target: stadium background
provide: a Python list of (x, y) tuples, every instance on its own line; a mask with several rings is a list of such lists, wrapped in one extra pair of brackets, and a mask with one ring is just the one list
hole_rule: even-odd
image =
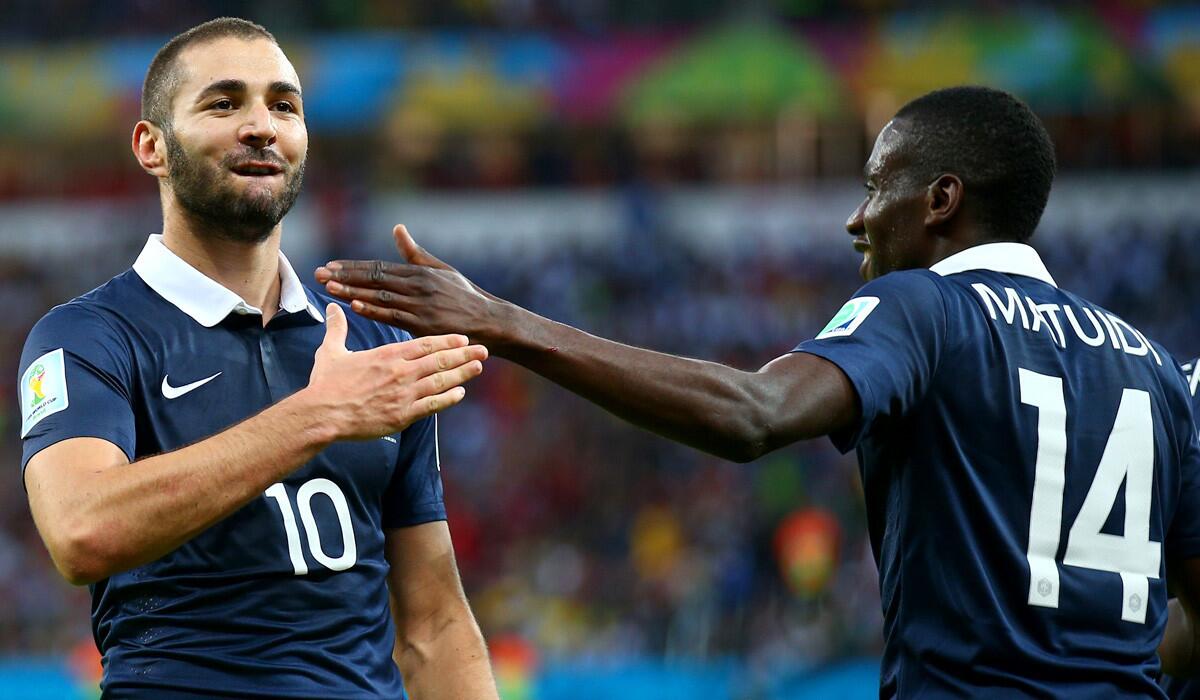
[[(983, 83), (1015, 91), (1040, 112), (1057, 144), (1061, 171), (1036, 243), (1060, 283), (1111, 308), (1184, 357), (1200, 353), (1199, 313), (1190, 305), (1200, 283), (1200, 7), (1132, 0), (1015, 5), (990, 1), (965, 10), (944, 2), (495, 0), (320, 2), (6, 0), (0, 12), (0, 292), (6, 317), (0, 336), (0, 388), (13, 397), (24, 334), (45, 311), (125, 269), (160, 222), (154, 182), (138, 170), (127, 149), (145, 67), (165, 38), (204, 19), (231, 13), (261, 22), (278, 35), (303, 80), (312, 146), (305, 192), (285, 225), (285, 247), (300, 273), (332, 257), (389, 256), (391, 224), (403, 221), (423, 244), (489, 289), (553, 318), (623, 341), (753, 368), (814, 334), (856, 287), (857, 261), (841, 226), (861, 195), (859, 173), (878, 128), (906, 99), (950, 83)], [(877, 592), (854, 463), (821, 441), (795, 446), (748, 465), (731, 464), (652, 438), (499, 359), (442, 421), (443, 475), (462, 576), (490, 646), (506, 700), (573, 698), (872, 698), (881, 639)], [(31, 523), (19, 475), (18, 415), (12, 397), (0, 408), (0, 698), (95, 697), (96, 669), (85, 589), (72, 589), (56, 575)]]

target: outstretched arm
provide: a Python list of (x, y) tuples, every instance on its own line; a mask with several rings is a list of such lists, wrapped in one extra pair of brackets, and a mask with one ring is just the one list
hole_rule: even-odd
[(628, 421), (673, 439), (733, 461), (748, 461), (791, 442), (827, 434), (850, 425), (858, 415), (857, 396), (848, 378), (832, 362), (804, 353), (785, 354), (753, 373), (716, 363), (664, 354), (607, 340), (545, 318), (484, 292), (448, 265), (422, 250), (401, 225), (394, 230), (398, 247), (410, 264), (375, 261), (337, 261), (317, 270), (317, 278), (333, 294), (351, 301), (355, 312), (423, 335), (453, 329), (488, 347), (492, 353), (515, 362), (559, 384)]

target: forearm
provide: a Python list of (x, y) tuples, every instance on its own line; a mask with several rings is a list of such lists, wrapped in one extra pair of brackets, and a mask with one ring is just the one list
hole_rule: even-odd
[(352, 301), (352, 308), (361, 315), (423, 334), (454, 330), (486, 345), (492, 353), (521, 364), (628, 421), (672, 439), (734, 461), (748, 461), (784, 444), (825, 434), (849, 426), (858, 414), (857, 393), (842, 370), (827, 360), (800, 353), (781, 356), (756, 372), (747, 372), (716, 363), (679, 357), (616, 343), (549, 320), (485, 292), (458, 273), (420, 249), (402, 227), (396, 227), (397, 243), (411, 264), (397, 264), (380, 261), (335, 261), (317, 270), (317, 277), (331, 293)]
[(332, 441), (334, 435), (302, 392), (218, 434), (178, 450), (143, 459), (131, 464), (98, 469), (81, 469), (78, 487), (56, 497), (64, 503), (53, 510), (70, 521), (52, 529), (68, 540), (50, 548), (69, 560), (59, 564), (68, 578), (77, 583), (94, 581), (162, 557), (262, 493), (266, 488), (301, 466)]
[(467, 604), (464, 600), (461, 605), (424, 621), (418, 628), (397, 636), (394, 659), (400, 669), (406, 690), (416, 700), (497, 698), (497, 692), (484, 640)]
[(1163, 672), (1176, 677), (1185, 678), (1196, 676), (1196, 631), (1184, 607), (1178, 599), (1170, 599), (1168, 606), (1168, 622), (1158, 651), (1162, 665)]
[(764, 391), (755, 374), (712, 362), (675, 356), (613, 342), (539, 316), (519, 307), (505, 304), (502, 320), (492, 338), (480, 338), (495, 354), (515, 362), (559, 384), (625, 420), (669, 438), (730, 460), (745, 461), (803, 435), (783, 435), (777, 420), (782, 412), (779, 397)]

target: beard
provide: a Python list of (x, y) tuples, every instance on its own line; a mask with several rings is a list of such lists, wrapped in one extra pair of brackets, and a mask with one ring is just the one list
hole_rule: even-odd
[[(266, 240), (274, 229), (295, 203), (302, 186), (305, 164), (303, 159), (298, 166), (291, 166), (273, 151), (246, 146), (225, 156), (216, 168), (191, 157), (171, 131), (166, 129), (165, 137), (168, 153), (169, 172), (168, 179), (176, 200), (197, 225), (197, 233), (227, 241), (256, 244)], [(233, 186), (231, 168), (248, 161), (268, 162), (281, 168), (284, 176), (284, 188), (277, 196), (268, 189), (255, 186), (239, 194)]]

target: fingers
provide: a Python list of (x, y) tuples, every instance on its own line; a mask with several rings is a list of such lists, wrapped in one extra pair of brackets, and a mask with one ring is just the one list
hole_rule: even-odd
[[(445, 350), (432, 353), (412, 361), (414, 365), (413, 371), (416, 376), (427, 378), (437, 374), (463, 367), (474, 362), (482, 363), (488, 356), (488, 350), (482, 345), (471, 345), (464, 347)], [(439, 386), (439, 390), (446, 388)]]
[(462, 401), (466, 394), (466, 390), (459, 385), (442, 393), (420, 399), (413, 403), (414, 411), (414, 421), (427, 417), (452, 406)]
[(418, 397), (442, 393), (451, 388), (460, 386), (482, 374), (483, 370), (483, 363), (479, 360), (474, 360), (462, 365), (426, 376), (415, 384), (414, 388)]
[(326, 334), (320, 349), (338, 350), (346, 351), (345, 343), (347, 335), (347, 320), (344, 312), (338, 303), (329, 303), (326, 309)]
[(366, 283), (376, 287), (390, 277), (403, 277), (421, 272), (419, 266), (380, 260), (335, 260), (327, 263), (323, 266), (317, 268), (315, 274), (317, 281), (323, 284), (331, 280), (344, 281), (354, 280), (360, 283)]
[(454, 268), (427, 252), (424, 248), (417, 244), (414, 239), (403, 224), (397, 224), (393, 230), (393, 236), (398, 250), (410, 264), (449, 270)]
[(355, 286), (334, 281), (325, 282), (326, 291), (338, 297), (350, 301), (357, 299), (370, 302), (375, 305), (393, 307), (403, 300), (414, 295), (413, 291), (404, 284), (392, 285), (393, 289), (377, 289)]
[[(379, 260), (333, 260), (316, 269), (315, 276), (319, 283), (324, 284), (330, 280), (373, 287), (377, 287), (384, 283), (386, 277), (401, 277), (413, 274), (423, 267), (454, 271), (453, 267), (425, 251), (408, 232), (403, 224), (394, 227), (393, 236), (398, 250), (407, 262), (401, 263)], [(349, 272), (357, 273), (352, 277), (345, 276)]]
[(413, 333), (426, 332), (430, 330), (422, 325), (419, 318), (415, 314), (399, 309), (381, 307), (358, 300), (354, 300), (350, 303), (352, 310), (360, 316), (408, 330)]
[[(444, 335), (428, 336), (390, 345), (384, 347), (397, 354), (404, 360), (415, 361), (448, 350), (459, 348), (463, 348), (469, 344), (466, 336), (459, 334), (448, 334)], [(447, 364), (441, 367), (436, 367), (436, 363), (445, 360), (434, 359), (435, 369), (443, 369), (454, 365)], [(467, 358), (458, 364), (476, 358)]]
[(419, 259), (424, 251), (420, 246), (418, 246), (403, 224), (397, 224), (393, 230), (393, 236), (397, 249), (407, 262), (415, 264), (420, 264)]

